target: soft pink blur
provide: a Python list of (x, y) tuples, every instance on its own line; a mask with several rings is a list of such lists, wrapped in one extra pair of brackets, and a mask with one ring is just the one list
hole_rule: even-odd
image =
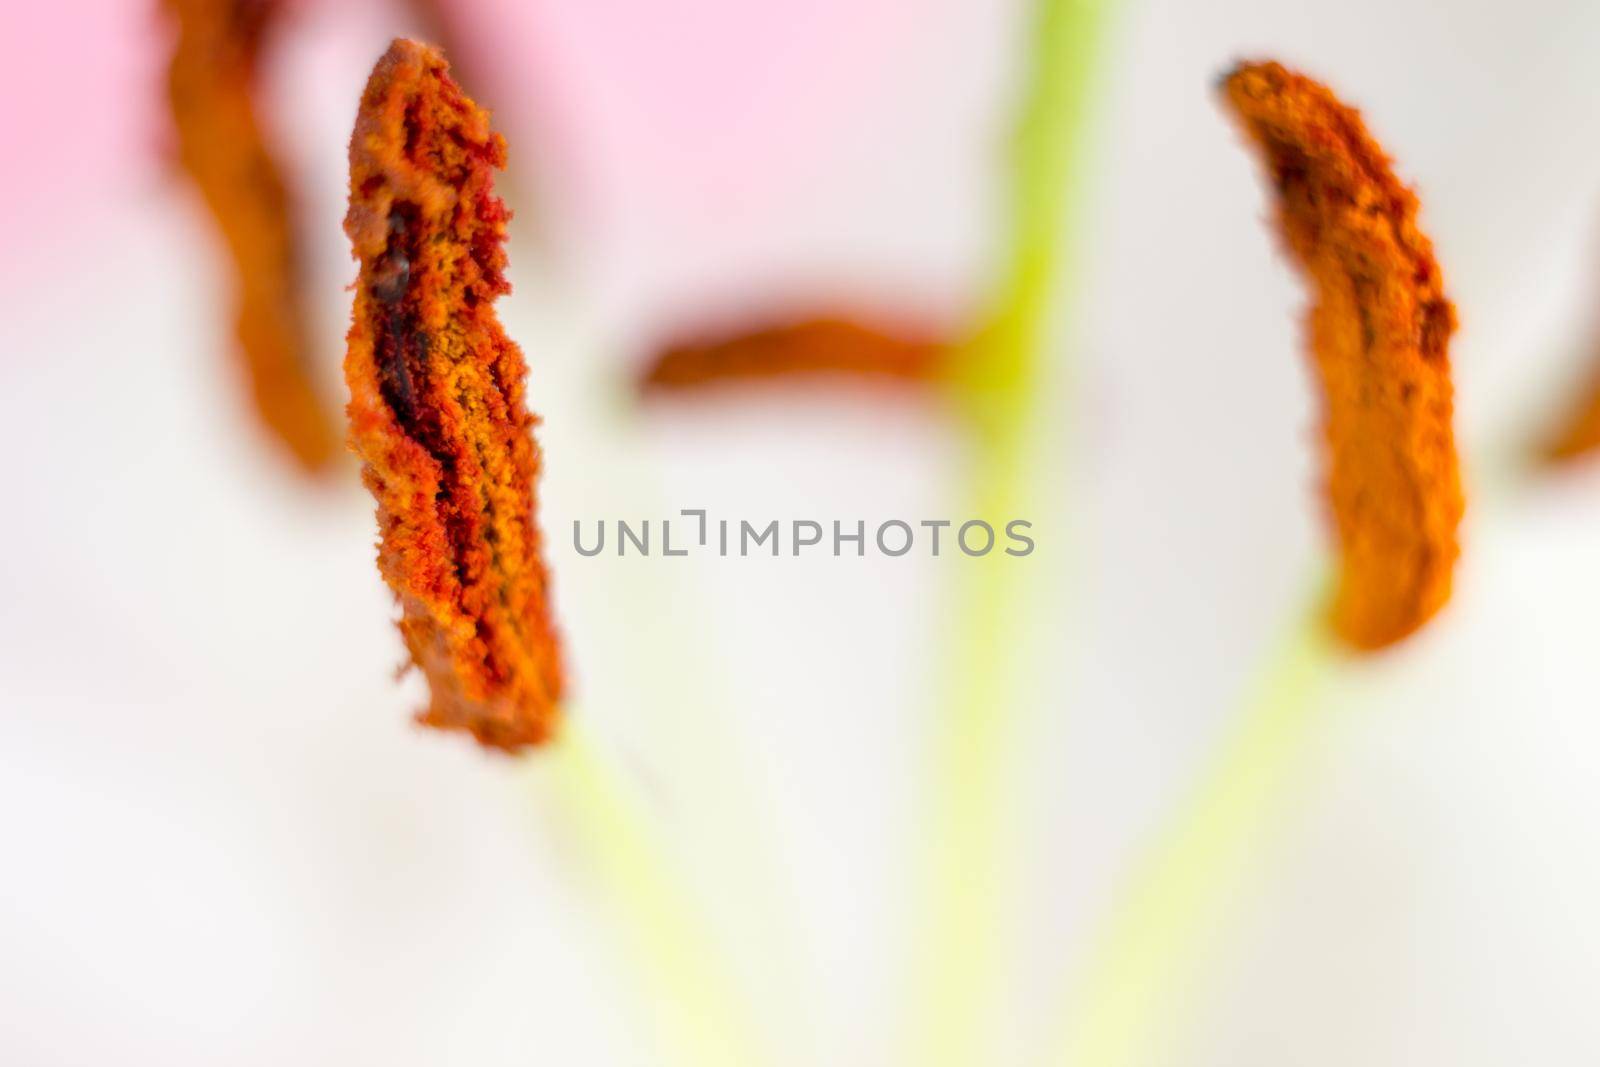
[[(679, 222), (688, 231), (713, 213), (724, 224), (742, 211), (766, 211), (786, 196), (797, 196), (825, 165), (819, 158), (821, 133), (849, 120), (864, 87), (875, 80), (888, 53), (921, 23), (911, 0), (821, 0), (782, 6), (733, 0), (687, 0), (669, 5), (603, 0), (574, 4), (555, 0), (472, 0), (459, 6), (462, 23), (493, 28), (464, 40), (465, 61), (484, 66), (483, 101), (511, 121), (534, 124), (543, 136), (540, 145), (515, 144), (514, 161), (533, 156), (552, 184), (592, 208), (647, 172), (655, 198), (688, 212)], [(0, 171), (0, 216), (12, 264), (76, 227), (133, 184), (161, 180), (170, 138), (163, 112), (162, 65), (170, 34), (154, 0), (74, 0), (54, 5), (7, 5), (0, 15), (0, 35), (17, 45), (0, 71), (0, 135), (21, 162)], [(413, 15), (401, 0), (295, 0), (292, 18), (301, 25), (357, 22), (399, 33), (414, 29)], [(350, 111), (354, 101), (329, 101), (327, 106)], [(384, 45), (378, 34), (370, 46), (374, 58)]]
[[(706, 192), (724, 204), (750, 186), (817, 166), (805, 151), (818, 132), (847, 114), (895, 46), (895, 34), (915, 24), (910, 0), (825, 0), (780, 6), (737, 0), (687, 0), (669, 5), (610, 0), (576, 4), (554, 0), (473, 0), (483, 24), (504, 27), (504, 33), (472, 42), (490, 48), (494, 71), (505, 87), (536, 90), (545, 97), (534, 104), (573, 137), (579, 130), (602, 158), (609, 176), (625, 180), (633, 168), (647, 166), (656, 182), (712, 181)], [(501, 107), (518, 109), (525, 101), (509, 98)]]
[(148, 160), (159, 155), (162, 133), (159, 56), (164, 38), (152, 5), (116, 0), (76, 0), (60, 4), (11, 4), (0, 8), (0, 38), (8, 42), (8, 56), (0, 68), (0, 142), (7, 146), (8, 165), (0, 170), (0, 227), (8, 235), (0, 269), (10, 269), (48, 235), (59, 232), (81, 213), (92, 212), (111, 181), (144, 180), (150, 171)]

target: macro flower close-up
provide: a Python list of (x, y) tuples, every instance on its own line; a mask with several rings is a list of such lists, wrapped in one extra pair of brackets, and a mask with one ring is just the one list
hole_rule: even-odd
[(1600, 986), (1600, 658), (1590, 648), (1600, 581), (1600, 171), (1600, 7), (1575, 0), (1523, 4), (1125, 0), (595, 0), (74, 0), (5, 10), (3, 227), (0, 448), (14, 461), (0, 541), (0, 1064), (573, 1064), (585, 1067), (1184, 1067), (1579, 1064), (1600, 1061), (1591, 997)]

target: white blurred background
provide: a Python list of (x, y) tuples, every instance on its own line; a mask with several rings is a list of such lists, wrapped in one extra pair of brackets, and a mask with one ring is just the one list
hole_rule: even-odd
[[(1474, 488), (1455, 602), (1417, 641), (1341, 676), (1327, 700), (1313, 758), (1182, 997), (1183, 1023), (1155, 1062), (1177, 1065), (1579, 1064), (1600, 1060), (1600, 840), (1600, 464), (1560, 475), (1508, 475), (1519, 447), (1595, 360), (1600, 264), (1600, 7), (1580, 2), (1126, 0), (1107, 40), (1063, 358), (1076, 360), (1074, 396), (1054, 402), (1073, 444), (1058, 481), (1036, 491), (1038, 582), (1054, 610), (1027, 634), (1029, 733), (1010, 780), (1028, 860), (988, 1063), (1031, 1063), (1133, 866), (1208, 762), (1320, 556), (1312, 398), (1298, 339), (1303, 293), (1277, 254), (1255, 168), (1211, 98), (1211, 80), (1236, 57), (1275, 56), (1327, 81), (1357, 106), (1415, 184), (1464, 325), (1457, 341), (1458, 433)], [(202, 209), (162, 154), (162, 31), (144, 3), (78, 0), (4, 11), (0, 285), (0, 452), (9, 462), (0, 521), (0, 1061), (10, 1064), (655, 1064), (662, 1054), (562, 827), (543, 817), (528, 769), (408, 722), (419, 701), (373, 561), (374, 520), (352, 464), (320, 488), (300, 482), (253, 425), (228, 358), (227, 274)], [(936, 406), (840, 391), (635, 406), (626, 385), (651, 344), (687, 321), (784, 303), (910, 303), (956, 329), (980, 306), (998, 249), (999, 161), (1029, 24), (1020, 0), (477, 1), (460, 12), (479, 50), (462, 76), (511, 141), (512, 293), (499, 310), (527, 354), (547, 464), (541, 505), (580, 714), (620, 754), (758, 1013), (792, 1063), (895, 1063), (917, 930), (908, 913), (926, 804), (926, 753), (959, 558), (588, 560), (571, 551), (572, 520), (657, 518), (698, 506), (735, 520), (961, 517), (960, 431)], [(352, 264), (342, 232), (344, 150), (360, 85), (390, 36), (415, 28), (398, 6), (301, 0), (271, 70), (277, 131), (305, 206), (323, 384), (336, 399)]]

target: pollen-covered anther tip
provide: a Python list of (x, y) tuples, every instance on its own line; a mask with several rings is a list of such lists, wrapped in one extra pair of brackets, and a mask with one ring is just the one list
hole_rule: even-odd
[(546, 742), (558, 726), (563, 676), (535, 510), (540, 458), (525, 400), (526, 368), (520, 349), (504, 334), (492, 304), (508, 287), (503, 275), (507, 213), (493, 190), (494, 171), (504, 166), (505, 143), (489, 126), (488, 116), (454, 82), (438, 49), (397, 39), (378, 63), (363, 93), (350, 148), (350, 204), (345, 226), (360, 265), (344, 370), (350, 393), (351, 440), (376, 503), (380, 533), (379, 568), (401, 606), (400, 633), (429, 686), (429, 704), (417, 716), (427, 726), (468, 732), (487, 747), (514, 750)]
[(1243, 69), (1250, 65), (1249, 61), (1239, 60), (1218, 73), (1213, 80), (1213, 89), (1220, 92), (1226, 91), (1231, 82), (1236, 78)]
[(1431, 243), (1417, 225), (1418, 199), (1394, 174), (1382, 148), (1367, 131), (1359, 115), (1321, 84), (1271, 61), (1242, 63), (1224, 79), (1224, 98), (1264, 163), (1276, 197), (1277, 221), (1288, 252), (1307, 280), (1313, 299), (1306, 332), (1321, 387), (1327, 499), (1337, 541), (1339, 568), (1331, 624), (1346, 645), (1365, 651), (1389, 646), (1423, 626), (1449, 600), (1463, 501), (1452, 424), (1453, 399), (1448, 344), (1456, 324), (1455, 309), (1445, 295)]

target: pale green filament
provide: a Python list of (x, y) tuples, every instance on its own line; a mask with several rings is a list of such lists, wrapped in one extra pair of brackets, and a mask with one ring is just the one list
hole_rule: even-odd
[[(1009, 879), (1003, 829), (1004, 787), (1018, 707), (1012, 658), (1026, 563), (999, 553), (963, 561), (952, 617), (948, 699), (937, 728), (934, 781), (939, 793), (928, 841), (928, 911), (918, 947), (912, 1063), (932, 1067), (985, 1064), (983, 1028), (999, 974), (999, 920)], [(982, 330), (955, 354), (950, 370), (951, 391), (976, 430), (971, 514), (999, 530), (1028, 511), (1024, 462), (1039, 439), (1041, 372), (1057, 338), (1057, 320), (1069, 267), (1062, 235), (1070, 208), (1081, 194), (1079, 161), (1088, 130), (1089, 92), (1111, 0), (1041, 0), (1032, 29), (1029, 71), (1010, 159), (1009, 232), (1004, 276)], [(1049, 456), (1058, 473), (1066, 457)]]
[(1063, 236), (1069, 212), (1081, 192), (1081, 157), (1091, 113), (1089, 96), (1105, 24), (1116, 0), (1040, 0), (1032, 31), (1029, 76), (1011, 145), (1006, 270), (984, 327), (956, 358), (952, 376), (957, 395), (987, 437), (1014, 435), (1037, 391), (1037, 369), (1053, 340), (1055, 315), (1069, 268)]
[(577, 830), (579, 842), (618, 918), (629, 956), (640, 964), (664, 1050), (663, 1061), (674, 1060), (684, 1067), (748, 1067), (765, 1061), (744, 1014), (738, 1010), (743, 998), (724, 972), (715, 965), (711, 938), (671, 868), (637, 796), (601, 746), (570, 720), (557, 738), (533, 760), (538, 776), (553, 791), (556, 810)]
[(1134, 874), (1092, 959), (1086, 980), (1065, 1020), (1051, 1067), (1125, 1067), (1145, 1063), (1170, 1039), (1183, 985), (1191, 982), (1208, 933), (1226, 918), (1226, 905), (1285, 799), (1301, 760), (1309, 753), (1318, 718), (1316, 697), (1334, 657), (1318, 611), (1299, 625), (1264, 674), (1244, 716), (1191, 797)]
[[(1001, 815), (1014, 740), (1007, 717), (1015, 704), (1013, 660), (1010, 649), (1024, 561), (993, 555), (962, 560), (948, 640), (955, 641), (946, 706), (938, 718), (933, 779), (937, 793), (926, 844), (927, 927), (917, 948), (915, 1044), (907, 1061), (934, 1067), (978, 1064), (999, 968), (999, 915), (1012, 880)], [(990, 481), (978, 514), (994, 524), (1007, 502), (1017, 497), (1009, 463), (995, 465), (1000, 481)]]

